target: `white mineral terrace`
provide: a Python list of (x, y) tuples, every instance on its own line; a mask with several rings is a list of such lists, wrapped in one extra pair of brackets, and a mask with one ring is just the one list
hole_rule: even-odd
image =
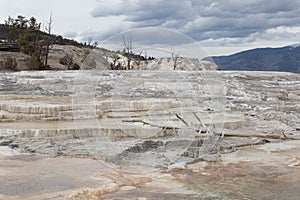
[[(265, 196), (256, 188), (257, 184), (267, 192), (267, 186), (259, 180), (267, 177), (277, 191), (288, 180), (281, 179), (283, 175), (290, 177), (300, 177), (300, 173), (291, 169), (298, 170), (299, 162), (300, 116), (300, 74), (267, 72), (181, 71), (152, 71), (32, 71), (0, 74), (0, 179), (0, 199), (48, 199), (82, 199), (86, 198), (97, 199), (104, 197), (120, 199), (202, 199), (249, 198), (248, 192), (241, 191), (247, 189), (259, 199)], [(296, 199), (299, 195), (299, 182), (295, 178), (293, 188), (286, 189), (274, 199)], [(231, 177), (236, 177), (237, 182), (242, 183), (247, 172), (253, 175), (246, 184), (236, 184)], [(227, 193), (231, 184), (238, 192)], [(217, 181), (222, 176), (227, 177), (223, 185)], [(178, 168), (188, 170), (177, 172)], [(157, 170), (165, 170), (165, 174)], [(223, 162), (209, 163), (222, 160)], [(208, 185), (211, 181), (216, 184)]]

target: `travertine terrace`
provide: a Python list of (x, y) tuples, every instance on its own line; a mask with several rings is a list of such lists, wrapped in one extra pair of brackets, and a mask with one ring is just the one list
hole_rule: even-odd
[[(38, 155), (63, 159), (80, 158), (97, 160), (111, 170), (122, 170), (129, 173), (142, 167), (145, 173), (156, 173), (160, 170), (174, 170), (191, 166), (200, 161), (222, 161), (225, 155), (231, 155), (244, 146), (271, 144), (300, 139), (300, 74), (267, 72), (179, 71), (40, 71), (37, 72), (0, 73), (0, 139), (1, 151), (4, 159), (18, 155)], [(28, 188), (29, 192), (18, 193), (7, 179), (7, 186), (0, 186), (0, 194), (20, 196), (36, 192)], [(118, 183), (109, 183), (112, 189), (102, 194), (117, 191), (123, 186)], [(126, 185), (132, 187), (149, 182), (154, 178), (138, 179), (138, 183)], [(79, 192), (70, 197), (79, 198), (93, 190)], [(69, 186), (65, 190), (80, 188), (81, 184)], [(52, 192), (60, 190), (56, 188), (51, 191), (51, 183), (48, 189)], [(110, 176), (119, 177), (119, 173)], [(5, 192), (10, 185), (10, 192)]]

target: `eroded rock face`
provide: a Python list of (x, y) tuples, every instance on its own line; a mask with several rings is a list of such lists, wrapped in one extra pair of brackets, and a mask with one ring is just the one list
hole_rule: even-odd
[[(171, 70), (169, 71), (176, 70), (187, 70), (185, 71), (191, 70), (195, 71), (200, 70), (216, 70), (218, 69), (217, 65), (212, 62), (207, 61), (203, 61), (196, 58), (182, 57), (166, 57), (164, 58), (158, 58), (149, 60), (145, 60), (140, 58), (136, 58), (131, 60), (130, 65), (131, 70)], [(101, 57), (105, 58), (107, 65), (111, 67), (109, 68), (100, 67), (99, 69), (127, 70), (128, 70), (128, 58), (124, 55), (120, 53), (100, 51), (101, 50), (95, 50), (91, 53), (91, 57), (93, 57), (97, 60), (101, 60)], [(100, 61), (103, 63), (105, 61)]]
[(176, 61), (170, 57), (168, 58), (159, 58), (152, 61), (150, 61), (148, 65), (144, 67), (144, 69), (153, 70), (174, 70), (175, 67), (175, 70), (196, 70), (194, 71), (201, 70), (216, 70), (218, 69), (217, 65), (211, 62), (207, 61), (202, 61), (196, 58), (190, 58), (180, 57), (176, 58)]
[[(52, 45), (49, 51), (48, 63), (48, 67), (53, 70), (76, 70), (80, 69), (85, 70), (128, 70), (128, 60), (126, 56), (121, 53), (113, 52), (103, 49), (99, 49), (81, 48), (69, 45)], [(166, 58), (159, 58), (151, 60), (132, 59), (130, 63), (130, 70), (174, 70), (174, 68), (177, 70), (217, 70), (217, 65), (211, 62), (207, 61), (202, 61), (196, 58), (179, 57), (174, 60), (175, 58), (168, 57)], [(3, 58), (6, 56), (16, 59), (16, 66), (15, 70), (33, 70), (31, 66), (28, 66), (27, 60), (29, 59), (29, 56), (23, 53), (19, 52), (0, 52), (0, 61), (3, 62)], [(2, 70), (1, 65), (0, 70)]]
[[(85, 48), (81, 48), (69, 45), (52, 45), (49, 52), (48, 62), (48, 66), (52, 69), (56, 69), (64, 70), (68, 69), (68, 66), (60, 63), (60, 59), (67, 55), (70, 57), (72, 57), (73, 63), (71, 67), (76, 64), (76, 66), (81, 66), (87, 54), (89, 54), (90, 50), (91, 49)], [(0, 52), (0, 60), (1, 62), (3, 56), (9, 56), (16, 59), (17, 65), (15, 70), (32, 70), (32, 66), (28, 66), (28, 62), (27, 62), (30, 57), (30, 56), (25, 54), (21, 52)], [(0, 69), (1, 71), (1, 66)]]

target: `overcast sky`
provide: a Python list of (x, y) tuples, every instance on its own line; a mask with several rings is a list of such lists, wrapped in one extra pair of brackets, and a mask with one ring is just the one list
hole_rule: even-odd
[[(34, 15), (41, 23), (46, 23), (52, 10), (55, 23), (53, 28), (55, 33), (82, 41), (86, 41), (89, 36), (101, 43), (101, 42), (111, 35), (134, 28), (156, 27), (165, 28), (183, 33), (199, 42), (199, 44), (205, 47), (210, 54), (226, 54), (245, 49), (270, 46), (271, 47), (283, 46), (300, 42), (300, 0), (190, 0), (172, 0), (168, 1), (162, 0), (25, 0), (0, 0), (0, 15), (2, 24), (8, 15), (15, 17), (18, 15), (23, 15), (29, 18)], [(150, 33), (147, 37), (151, 37)], [(151, 36), (155, 38), (155, 34)]]

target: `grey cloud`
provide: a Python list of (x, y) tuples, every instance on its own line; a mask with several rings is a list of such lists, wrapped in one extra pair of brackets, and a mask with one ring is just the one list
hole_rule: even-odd
[(236, 11), (242, 13), (253, 13), (251, 14), (260, 13), (270, 13), (287, 12), (295, 10), (299, 5), (299, 1), (291, 0), (280, 1), (276, 0), (267, 0), (269, 1), (261, 0), (243, 1), (231, 0), (225, 0), (221, 6), (225, 9), (229, 10), (230, 11)]
[(211, 38), (238, 38), (249, 37), (256, 33), (261, 33), (268, 29), (283, 26), (300, 26), (300, 17), (298, 13), (300, 12), (300, 0), (287, 0), (283, 1), (273, 0), (253, 0), (249, 1), (231, 0), (171, 0), (173, 1), (157, 0), (146, 1), (142, 0), (116, 0), (110, 1), (98, 0), (99, 5), (91, 13), (92, 17), (124, 16), (124, 22), (130, 23), (132, 28), (145, 27), (161, 27), (173, 29), (180, 31), (192, 37), (197, 40), (205, 40)]
[[(178, 20), (185, 19), (189, 19), (196, 15), (195, 11), (192, 6), (191, 1), (187, 0), (176, 1), (154, 0), (150, 1), (138, 0), (124, 0), (119, 2), (113, 5), (110, 1), (99, 1), (99, 6), (92, 11), (91, 14), (94, 17), (118, 16), (122, 15), (126, 16), (126, 20), (130, 22), (141, 22), (146, 21), (159, 20), (161, 25), (168, 20), (172, 20), (174, 19)], [(144, 26), (147, 26), (146, 22)]]
[[(113, 34), (105, 40), (100, 41), (100, 43), (113, 43), (117, 45), (123, 45), (123, 37), (132, 37), (132, 38), (134, 45), (138, 45), (140, 46), (153, 44), (152, 45), (158, 44), (156, 45), (169, 45), (169, 46), (189, 43), (193, 43), (194, 41), (193, 39), (179, 32), (172, 30), (161, 28), (149, 27), (147, 28), (141, 28), (133, 29), (123, 32), (121, 32), (117, 34)], [(100, 33), (94, 32), (88, 32), (90, 33), (85, 33), (85, 35), (93, 35), (93, 38), (97, 38), (100, 39), (101, 37)]]
[(75, 38), (79, 35), (75, 32), (67, 32), (63, 34), (64, 37), (73, 39), (74, 38)]
[(89, 30), (85, 31), (80, 34), (81, 40), (82, 41), (87, 41), (92, 38), (93, 41), (96, 41), (100, 43), (105, 40), (109, 39), (115, 35), (123, 31), (122, 27), (113, 27), (113, 28), (103, 31), (99, 31)]

